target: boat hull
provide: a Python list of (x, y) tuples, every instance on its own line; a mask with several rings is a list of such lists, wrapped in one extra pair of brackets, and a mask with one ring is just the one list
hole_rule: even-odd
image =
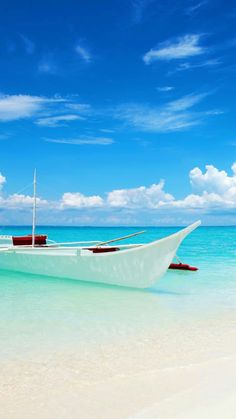
[(147, 288), (151, 286), (164, 275), (175, 255), (179, 246), (184, 238), (201, 223), (197, 222), (186, 228), (172, 235), (165, 238), (139, 247), (127, 249), (122, 251), (107, 253), (94, 253), (86, 249), (78, 248), (68, 248), (64, 247), (58, 248), (19, 248), (11, 249), (0, 253), (0, 269), (50, 276), (61, 278), (68, 278), (77, 280), (131, 287), (140, 288)]

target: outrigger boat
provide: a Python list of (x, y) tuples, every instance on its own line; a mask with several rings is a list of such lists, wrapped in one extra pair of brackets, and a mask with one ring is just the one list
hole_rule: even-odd
[(145, 232), (140, 232), (105, 242), (93, 241), (86, 242), (58, 243), (47, 241), (47, 236), (35, 234), (36, 208), (36, 172), (34, 178), (34, 195), (33, 216), (32, 235), (20, 237), (0, 236), (2, 243), (0, 250), (0, 269), (50, 276), (60, 278), (67, 278), (84, 281), (139, 288), (149, 288), (164, 275), (168, 268), (177, 269), (198, 270), (182, 263), (174, 264), (172, 262), (181, 243), (190, 233), (200, 225), (200, 220), (174, 234), (147, 244), (133, 244), (110, 246), (111, 243), (126, 239)]

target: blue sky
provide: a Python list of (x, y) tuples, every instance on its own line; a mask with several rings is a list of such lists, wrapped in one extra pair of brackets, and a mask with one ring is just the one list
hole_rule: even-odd
[(236, 136), (235, 132), (236, 60), (236, 6), (234, 1), (211, 0), (159, 1), (155, 0), (63, 1), (14, 1), (2, 2), (0, 27), (0, 224), (29, 224), (32, 188), (18, 192), (31, 182), (34, 167), (38, 170), (39, 220), (41, 224), (126, 225), (168, 225), (185, 224), (200, 217), (205, 224), (235, 224), (236, 196)]

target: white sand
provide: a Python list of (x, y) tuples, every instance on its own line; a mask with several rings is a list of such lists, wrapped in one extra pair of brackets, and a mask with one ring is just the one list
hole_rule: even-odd
[(84, 343), (76, 348), (58, 348), (54, 353), (34, 354), (6, 360), (1, 362), (0, 395), (0, 419), (47, 419), (51, 418), (112, 419), (130, 418), (135, 419), (173, 419), (236, 419), (236, 331), (234, 318), (228, 317), (214, 319), (193, 324), (189, 323), (185, 328), (180, 324), (167, 330), (145, 335), (128, 336), (114, 342), (101, 342), (89, 347)]

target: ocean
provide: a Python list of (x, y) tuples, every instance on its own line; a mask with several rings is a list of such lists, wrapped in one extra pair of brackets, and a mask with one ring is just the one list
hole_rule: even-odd
[[(0, 270), (0, 359), (8, 360), (50, 353), (54, 351), (76, 351), (85, 345), (91, 346), (132, 339), (133, 335), (143, 337), (148, 340), (155, 332), (160, 333), (187, 325), (194, 328), (199, 322), (217, 318), (228, 318), (234, 328), (235, 322), (231, 315), (236, 306), (236, 227), (200, 227), (183, 242), (177, 255), (183, 262), (199, 267), (198, 272), (170, 271), (151, 289), (141, 290), (87, 283), (83, 282), (10, 272)], [(170, 234), (179, 228), (148, 227), (132, 228), (114, 227), (105, 228), (83, 227), (46, 227), (37, 227), (37, 233), (46, 233), (50, 239), (57, 241), (107, 240), (145, 229), (146, 233), (124, 242), (145, 243)], [(0, 233), (14, 235), (31, 234), (30, 227), (6, 227)]]

